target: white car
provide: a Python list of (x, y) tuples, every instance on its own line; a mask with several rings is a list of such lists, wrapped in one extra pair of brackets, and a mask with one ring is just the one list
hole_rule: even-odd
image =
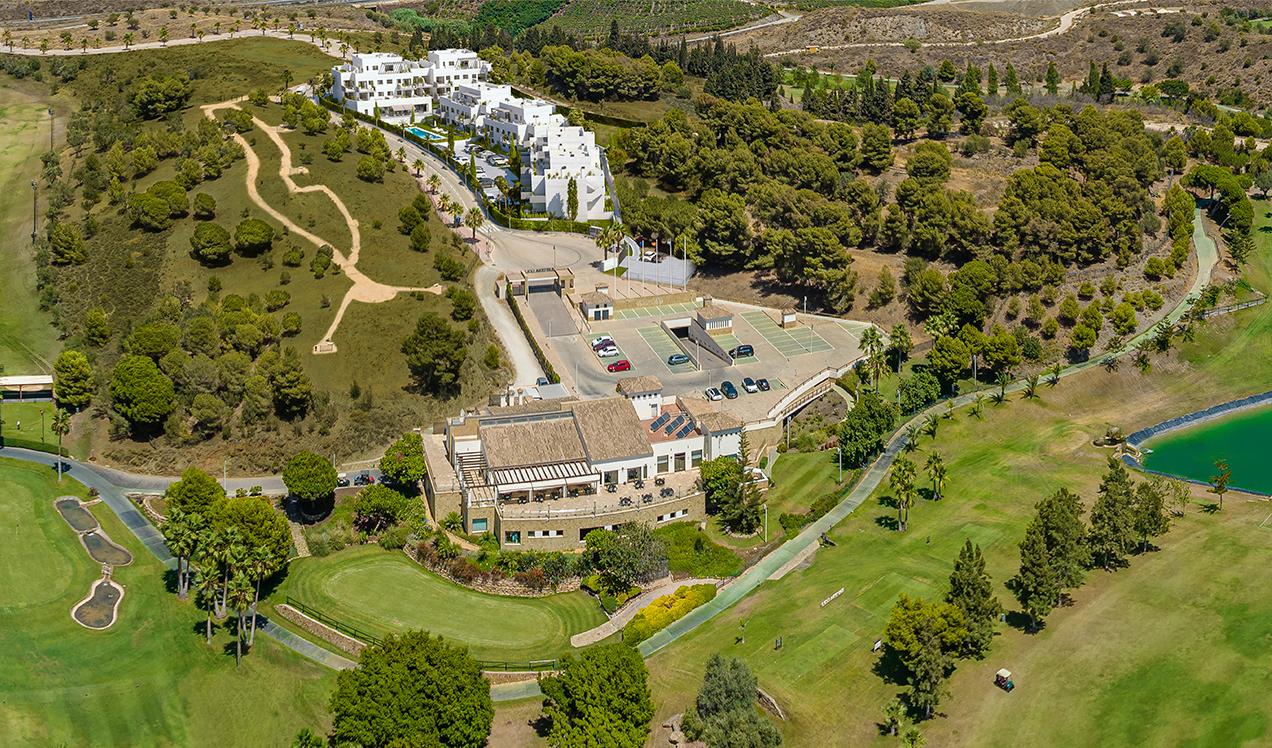
[(706, 390), (704, 394), (709, 401), (719, 401), (724, 399), (722, 392), (717, 388), (713, 387)]
[(656, 261), (657, 256), (657, 252), (654, 250), (646, 250), (642, 253), (641, 258), (642, 260), (648, 262), (652, 262)]
[(594, 339), (590, 342), (590, 346), (594, 348), (599, 345), (603, 343), (613, 343), (613, 338), (608, 335), (603, 335)]
[(596, 352), (599, 358), (605, 358), (614, 357), (620, 355), (620, 351), (617, 347), (609, 346), (600, 349)]

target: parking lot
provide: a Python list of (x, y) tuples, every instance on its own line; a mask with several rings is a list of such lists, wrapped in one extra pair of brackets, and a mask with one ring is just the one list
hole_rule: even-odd
[(761, 336), (786, 358), (813, 353), (818, 353), (835, 350), (833, 346), (810, 327), (783, 328), (764, 311), (757, 310), (742, 313), (740, 316)]
[[(716, 337), (725, 350), (745, 343), (753, 346), (755, 355), (727, 362), (690, 344), (684, 348), (657, 324), (660, 319), (681, 317), (692, 310), (692, 305), (675, 304), (647, 309), (626, 319), (616, 317), (584, 333), (553, 337), (548, 343), (572, 379), (573, 389), (585, 398), (611, 396), (619, 379), (630, 376), (647, 375), (659, 377), (666, 394), (702, 397), (708, 388), (719, 388), (727, 379), (739, 390), (739, 397), (729, 401), (729, 410), (744, 420), (759, 420), (789, 390), (828, 368), (839, 368), (860, 357), (859, 339), (866, 323), (801, 316), (799, 325), (784, 330), (774, 321), (777, 311), (768, 312), (717, 300), (713, 302), (734, 311), (732, 333)], [(591, 348), (590, 341), (604, 334), (611, 336), (622, 353), (617, 357), (600, 359)], [(769, 380), (771, 388), (768, 392), (746, 393), (741, 384), (745, 378)], [(607, 372), (606, 365), (625, 357), (633, 366), (629, 372)], [(669, 356), (687, 351), (692, 362), (673, 366), (666, 363)]]
[(623, 320), (659, 319), (679, 314), (688, 314), (698, 308), (697, 303), (686, 302), (684, 303), (626, 309), (618, 309), (614, 311), (613, 319)]

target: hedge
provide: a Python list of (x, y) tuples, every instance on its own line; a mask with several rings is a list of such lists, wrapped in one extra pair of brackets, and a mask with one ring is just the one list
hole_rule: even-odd
[(560, 383), (561, 379), (539, 345), (537, 340), (531, 331), (514, 297), (506, 286), (504, 295), (537, 360), (549, 381), (554, 384)]
[(580, 581), (580, 588), (591, 592), (597, 596), (604, 611), (608, 614), (612, 614), (622, 605), (634, 597), (640, 594), (641, 588), (634, 586), (623, 592), (614, 594), (606, 590), (602, 584), (599, 574), (591, 574)]
[[(19, 448), (43, 452), (50, 454), (58, 454), (58, 449), (56, 445), (52, 445), (36, 440), (31, 440), (6, 435), (0, 438), (0, 447), (4, 447)], [(62, 457), (70, 457), (70, 453), (68, 449), (62, 447), (61, 454)]]
[(656, 599), (638, 613), (623, 629), (623, 641), (632, 646), (647, 639), (696, 608), (714, 598), (717, 591), (713, 583), (679, 587), (674, 593)]

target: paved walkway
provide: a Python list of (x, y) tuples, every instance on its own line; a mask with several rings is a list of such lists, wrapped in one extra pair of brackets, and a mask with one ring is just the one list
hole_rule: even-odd
[(711, 578), (695, 578), (679, 580), (669, 580), (644, 592), (626, 604), (604, 623), (592, 629), (573, 635), (570, 641), (572, 647), (581, 648), (601, 641), (618, 632), (642, 610), (657, 598), (675, 592), (679, 587), (704, 584), (719, 585), (722, 580)]

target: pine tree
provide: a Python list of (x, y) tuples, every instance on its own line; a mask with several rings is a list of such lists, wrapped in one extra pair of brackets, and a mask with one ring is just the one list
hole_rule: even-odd
[(1048, 614), (1052, 611), (1059, 600), (1061, 589), (1047, 546), (1042, 524), (1035, 519), (1027, 529), (1025, 537), (1020, 546), (1021, 563), (1018, 573), (1011, 581), (1009, 585), (1025, 613), (1029, 616), (1031, 629), (1036, 630)]
[(986, 653), (994, 633), (995, 621), (1003, 609), (994, 595), (992, 582), (985, 570), (985, 562), (979, 545), (974, 545), (966, 539), (950, 577), (950, 589), (945, 600), (962, 610), (965, 617), (968, 634), (963, 651), (965, 655), (980, 658)]
[(1148, 550), (1149, 540), (1166, 533), (1169, 529), (1170, 521), (1165, 507), (1166, 495), (1166, 484), (1160, 477), (1141, 483), (1137, 486), (1133, 501), (1134, 523), (1135, 533), (1140, 539), (1141, 552)]
[(998, 72), (994, 64), (990, 63), (987, 70), (987, 96), (994, 97), (998, 96), (999, 87)]
[(1109, 468), (1100, 485), (1099, 496), (1092, 509), (1088, 539), (1093, 563), (1108, 571), (1125, 564), (1125, 555), (1134, 545), (1133, 484), (1124, 466), (1114, 458), (1109, 459)]
[(952, 665), (952, 658), (942, 650), (937, 637), (929, 637), (921, 646), (911, 665), (910, 691), (908, 699), (911, 707), (930, 717), (947, 691), (945, 683), (948, 671)]
[(1082, 520), (1083, 509), (1079, 496), (1065, 489), (1060, 489), (1037, 504), (1037, 520), (1041, 525), (1047, 550), (1052, 560), (1052, 566), (1061, 589), (1073, 589), (1081, 586), (1089, 559), (1089, 553), (1086, 543), (1086, 529)]

